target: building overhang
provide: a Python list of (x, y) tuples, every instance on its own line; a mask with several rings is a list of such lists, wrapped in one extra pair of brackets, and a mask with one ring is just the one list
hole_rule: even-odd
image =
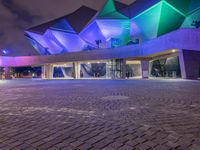
[(97, 60), (120, 59), (152, 59), (153, 57), (157, 57), (160, 55), (174, 53), (172, 50), (174, 49), (179, 50), (179, 49), (192, 50), (200, 51), (200, 29), (181, 29), (174, 31), (155, 39), (146, 42), (142, 44), (132, 45), (115, 48), (103, 49), (99, 49), (90, 51), (86, 51), (70, 53), (56, 55), (40, 56), (27, 56), (13, 57), (1, 56), (0, 59), (0, 66), (3, 67), (10, 67), (33, 66), (37, 66), (50, 63), (71, 62), (84, 61)]

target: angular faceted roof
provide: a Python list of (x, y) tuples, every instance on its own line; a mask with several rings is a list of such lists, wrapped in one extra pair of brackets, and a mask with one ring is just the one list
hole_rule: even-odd
[(137, 0), (131, 4), (127, 7), (119, 10), (118, 11), (124, 15), (130, 18), (134, 18), (133, 17), (138, 15), (147, 9), (159, 2), (161, 1), (159, 0)]
[(74, 12), (66, 16), (66, 19), (73, 28), (77, 33), (80, 33), (91, 20), (95, 15), (96, 15), (97, 11), (91, 8), (84, 6), (81, 7)]
[(74, 12), (65, 16), (61, 17), (56, 19), (43, 24), (37, 26), (29, 29), (26, 31), (34, 32), (40, 34), (44, 34), (46, 30), (52, 27), (53, 28), (58, 28), (62, 26), (57, 23), (60, 22), (65, 22), (62, 20), (66, 20), (66, 24), (70, 24), (68, 26), (73, 29), (76, 33), (80, 33), (96, 14), (97, 12), (97, 11), (91, 8), (84, 6), (82, 6)]
[(200, 9), (200, 0), (191, 0), (191, 2), (189, 8), (189, 12), (188, 13), (190, 14)]
[(32, 32), (34, 32), (38, 34), (44, 34), (46, 30), (52, 26), (57, 23), (58, 19), (54, 19), (56, 20), (50, 21), (49, 22), (33, 27), (28, 29), (27, 31)]
[(129, 6), (125, 4), (117, 1), (115, 0), (114, 3), (115, 3), (115, 7), (117, 11), (125, 8)]
[(157, 3), (161, 2), (165, 2), (176, 10), (185, 15), (188, 13), (189, 8), (190, 0), (137, 0), (131, 4), (127, 7), (123, 9), (120, 9), (119, 12), (126, 16), (130, 18), (133, 18), (142, 13), (146, 11), (150, 8), (157, 4)]
[(188, 11), (189, 5), (190, 0), (184, 0), (184, 2), (176, 2), (169, 0), (139, 0), (139, 1), (130, 5), (129, 8), (131, 8), (130, 15), (131, 13), (130, 19), (131, 17), (131, 34), (136, 37), (138, 38), (142, 38), (144, 40), (148, 40), (162, 35), (174, 30), (179, 29), (182, 24), (185, 18)]
[[(42, 54), (55, 54), (67, 52), (74, 52), (86, 50), (91, 50), (97, 48), (102, 48), (115, 47), (127, 45), (132, 40), (138, 39), (142, 42), (152, 39), (182, 27), (191, 27), (191, 22), (194, 20), (198, 20), (200, 13), (200, 0), (137, 0), (129, 5), (119, 2), (116, 0), (107, 0), (104, 6), (99, 11), (83, 6), (78, 9), (74, 12), (43, 24), (37, 26), (29, 29), (26, 32), (27, 36), (31, 41), (34, 47)], [(99, 40), (101, 44), (97, 44)]]
[(107, 0), (107, 1), (103, 7), (99, 12), (97, 18), (98, 19), (127, 19), (129, 18), (118, 11), (118, 10), (122, 9), (128, 6), (124, 4), (114, 0)]

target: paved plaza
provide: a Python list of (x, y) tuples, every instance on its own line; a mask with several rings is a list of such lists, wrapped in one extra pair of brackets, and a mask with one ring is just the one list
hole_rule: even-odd
[(0, 81), (0, 150), (200, 150), (200, 81), (168, 80), (67, 80), (28, 80), (22, 80)]

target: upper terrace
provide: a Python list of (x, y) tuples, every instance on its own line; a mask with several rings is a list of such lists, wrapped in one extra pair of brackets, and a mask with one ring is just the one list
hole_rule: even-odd
[(98, 50), (77, 52), (64, 54), (55, 55), (41, 56), (29, 56), (15, 57), (1, 56), (0, 59), (0, 66), (5, 67), (10, 67), (29, 66), (40, 65), (48, 63), (69, 62), (79, 61), (98, 60), (103, 60), (119, 58), (124, 58), (129, 59), (127, 58), (138, 59), (144, 59), (142, 58), (150, 59), (155, 56), (164, 55), (172, 53), (172, 49), (187, 50), (200, 51), (200, 41), (199, 43), (200, 35), (200, 30), (198, 29), (180, 29), (178, 30), (177, 30), (162, 36), (156, 39), (151, 40), (142, 44), (133, 45), (115, 48), (111, 48)]

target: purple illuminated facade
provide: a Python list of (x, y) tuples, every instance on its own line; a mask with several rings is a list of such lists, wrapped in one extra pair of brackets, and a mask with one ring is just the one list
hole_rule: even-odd
[[(25, 57), (22, 61), (19, 57), (14, 59), (16, 66), (29, 65), (41, 65), (43, 69), (42, 77), (47, 79), (56, 78), (110, 78), (114, 79), (119, 78), (133, 78), (137, 77), (147, 78), (151, 77), (170, 78), (199, 79), (200, 75), (200, 57), (196, 57), (200, 55), (200, 33), (198, 24), (200, 21), (200, 3), (195, 0), (174, 1), (170, 0), (138, 0), (129, 5), (113, 0), (108, 0), (101, 10), (96, 10), (83, 6), (72, 13), (51, 21), (29, 29), (25, 33), (26, 37), (41, 56)], [(13, 58), (4, 58), (8, 60)], [(187, 69), (191, 65), (191, 69)]]

